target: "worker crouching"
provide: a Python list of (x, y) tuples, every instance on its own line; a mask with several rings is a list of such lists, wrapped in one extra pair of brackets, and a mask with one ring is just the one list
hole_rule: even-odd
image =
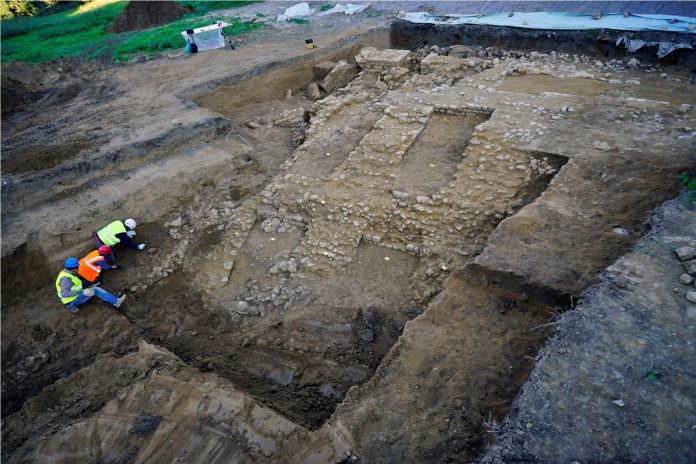
[(94, 240), (98, 247), (102, 245), (106, 245), (113, 248), (116, 245), (120, 243), (124, 244), (127, 248), (142, 250), (145, 248), (145, 243), (137, 244), (131, 241), (130, 239), (135, 236), (136, 221), (132, 219), (127, 219), (124, 221), (116, 220), (97, 231), (95, 235)]
[(87, 302), (95, 295), (102, 300), (112, 305), (117, 308), (121, 306), (126, 296), (117, 297), (107, 291), (97, 287), (93, 287), (83, 288), (83, 283), (77, 274), (80, 263), (76, 258), (69, 258), (65, 261), (64, 268), (56, 278), (56, 288), (57, 294), (62, 303), (67, 307), (70, 312), (78, 312), (80, 306)]
[(103, 270), (118, 269), (119, 267), (115, 262), (111, 248), (106, 245), (102, 245), (96, 250), (90, 253), (80, 260), (77, 274), (86, 286), (101, 283), (101, 273)]

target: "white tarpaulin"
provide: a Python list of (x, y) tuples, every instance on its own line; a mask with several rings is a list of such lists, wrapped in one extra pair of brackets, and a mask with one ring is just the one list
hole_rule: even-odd
[(194, 33), (193, 35), (189, 35), (185, 30), (181, 32), (182, 36), (188, 43), (192, 38), (194, 43), (198, 46), (198, 52), (225, 47), (225, 43), (222, 28), (229, 26), (231, 24), (220, 21), (215, 24), (208, 26), (193, 29)]
[(646, 41), (638, 39), (629, 39), (625, 36), (620, 36), (615, 44), (618, 46), (623, 43), (627, 49), (627, 53), (631, 54), (643, 47), (658, 47), (657, 55), (659, 59), (678, 49), (693, 49), (692, 45), (688, 43), (682, 42), (677, 43), (673, 42), (668, 42)]
[(340, 13), (342, 12), (346, 15), (352, 15), (364, 11), (371, 4), (349, 4), (344, 5), (340, 4), (336, 4), (333, 8), (322, 12), (317, 15), (319, 16), (323, 16), (335, 13)]
[(310, 8), (308, 2), (302, 2), (304, 3), (299, 3), (287, 8), (283, 14), (279, 14), (277, 18), (277, 22), (286, 21), (296, 17), (301, 17), (308, 16), (314, 13), (316, 11)]

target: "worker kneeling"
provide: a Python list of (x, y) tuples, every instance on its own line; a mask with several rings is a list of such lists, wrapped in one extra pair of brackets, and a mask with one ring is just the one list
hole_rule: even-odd
[(96, 250), (87, 255), (79, 261), (78, 275), (85, 285), (91, 285), (101, 283), (101, 270), (117, 269), (120, 267), (114, 263), (115, 261), (110, 247), (106, 245), (102, 245)]
[(93, 287), (83, 288), (82, 280), (77, 275), (77, 271), (79, 267), (79, 261), (75, 258), (68, 258), (65, 262), (63, 271), (61, 271), (56, 280), (56, 286), (57, 294), (63, 304), (67, 306), (68, 310), (72, 312), (79, 312), (78, 307), (90, 300), (94, 295), (117, 308), (121, 306), (126, 296), (117, 297), (107, 291), (97, 287)]
[(127, 248), (143, 250), (145, 248), (145, 244), (136, 244), (129, 239), (135, 236), (136, 223), (134, 219), (127, 219), (124, 221), (116, 220), (97, 231), (96, 235), (94, 239), (97, 246), (105, 245), (112, 247), (119, 243), (123, 243)]

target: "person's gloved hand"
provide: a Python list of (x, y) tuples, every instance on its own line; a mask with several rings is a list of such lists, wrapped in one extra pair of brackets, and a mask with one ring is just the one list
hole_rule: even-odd
[(134, 230), (131, 230), (127, 231), (127, 236), (130, 238), (134, 237), (136, 235), (136, 231)]
[(82, 293), (86, 296), (90, 297), (94, 295), (94, 290), (91, 288), (86, 288), (82, 290)]
[(139, 244), (138, 247), (139, 250), (143, 250), (145, 248), (145, 244)]

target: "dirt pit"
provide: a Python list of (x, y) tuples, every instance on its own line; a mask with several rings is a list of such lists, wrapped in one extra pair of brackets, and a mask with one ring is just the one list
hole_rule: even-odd
[[(64, 255), (46, 249), (60, 242), (63, 254), (81, 255), (91, 250), (88, 242), (71, 239), (75, 225), (55, 220), (55, 235), (31, 230), (42, 210), (15, 210), (2, 230), (24, 239), (22, 247), (3, 259), (3, 329), (3, 414), (8, 445), (2, 453), (9, 463), (55, 454), (82, 429), (89, 430), (89, 442), (69, 449), (76, 461), (97, 455), (124, 462), (166, 462), (151, 453), (166, 444), (168, 460), (190, 459), (193, 440), (212, 444), (195, 457), (202, 462), (222, 462), (231, 455), (250, 462), (390, 462), (397, 456), (405, 462), (464, 461), (480, 455), (534, 366), (536, 354), (560, 314), (605, 265), (630, 247), (650, 209), (677, 189), (677, 173), (693, 165), (687, 135), (694, 113), (680, 104), (641, 99), (635, 71), (618, 64), (601, 65), (619, 77), (613, 81), (588, 78), (596, 63), (564, 54), (531, 57), (499, 50), (470, 50), (466, 59), (448, 55), (446, 49), (383, 50), (347, 43), (321, 56), (306, 55), (250, 80), (202, 84), (205, 93), (177, 89), (173, 128), (151, 120), (145, 138), (127, 142), (103, 179), (93, 165), (91, 184), (70, 184), (56, 201), (87, 205), (79, 230), (92, 231), (104, 223), (86, 185), (109, 191), (119, 215), (144, 216), (136, 238), (147, 243), (145, 251), (117, 250), (124, 271), (107, 271), (103, 287), (129, 296), (118, 313), (95, 301), (73, 316), (55, 301), (49, 275), (31, 274), (27, 259), (58, 266)], [(46, 194), (6, 187), (16, 204), (32, 205)], [(9, 182), (27, 182), (28, 165), (11, 166)], [(315, 64), (345, 58), (347, 62), (318, 77)], [(69, 179), (71, 160), (41, 168)], [(40, 280), (42, 291), (20, 299), (30, 276)], [(89, 394), (100, 387), (99, 372), (113, 379), (106, 386), (114, 396)], [(140, 69), (155, 74), (174, 67), (165, 60)], [(135, 102), (143, 89), (124, 90)], [(596, 117), (605, 107), (612, 121)], [(186, 138), (197, 127), (206, 134)], [(102, 152), (89, 154), (99, 166)], [(80, 103), (94, 110), (100, 101)], [(57, 419), (55, 408), (70, 412)], [(531, 74), (541, 65), (548, 74)]]

